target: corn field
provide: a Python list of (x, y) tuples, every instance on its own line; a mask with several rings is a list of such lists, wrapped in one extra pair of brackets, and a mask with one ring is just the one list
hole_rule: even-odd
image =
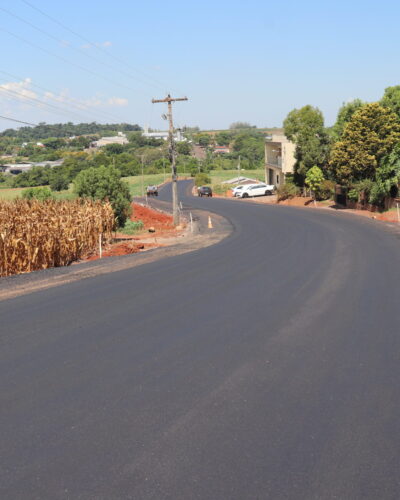
[(114, 213), (110, 204), (97, 201), (79, 199), (72, 201), (61, 201), (49, 200), (45, 201), (29, 200), (0, 201), (0, 276), (5, 276), (38, 270), (53, 267), (65, 266), (98, 249), (99, 241), (99, 235), (102, 234), (105, 240), (109, 239), (115, 223)]

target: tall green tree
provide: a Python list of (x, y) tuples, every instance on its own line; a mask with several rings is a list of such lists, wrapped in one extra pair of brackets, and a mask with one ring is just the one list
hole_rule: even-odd
[(391, 153), (382, 159), (376, 173), (376, 179), (371, 189), (369, 202), (376, 204), (381, 204), (385, 197), (394, 196), (398, 195), (400, 180), (400, 143), (398, 143), (391, 152)]
[(236, 158), (240, 155), (242, 159), (248, 160), (248, 168), (256, 168), (260, 166), (264, 158), (264, 136), (260, 134), (254, 133), (251, 131), (243, 131), (235, 136), (232, 147), (233, 151), (232, 155)]
[(376, 172), (380, 161), (391, 152), (394, 147), (400, 140), (400, 121), (396, 114), (386, 107), (382, 106), (378, 103), (370, 103), (357, 110), (345, 128), (341, 140), (336, 143), (332, 149), (330, 161), (330, 170), (334, 178), (339, 182), (346, 185), (365, 179), (375, 179)]
[(299, 109), (295, 109), (290, 112), (284, 121), (284, 132), (287, 138), (296, 144), (295, 159), (296, 157), (295, 172), (295, 180), (297, 184), (303, 184), (308, 170), (314, 166), (317, 166), (324, 170), (327, 164), (329, 156), (330, 140), (327, 132), (324, 126), (324, 120), (322, 112), (317, 108), (307, 105)]
[(389, 108), (400, 117), (400, 85), (392, 86), (385, 89), (384, 95), (381, 100), (380, 104)]
[(354, 100), (343, 104), (339, 110), (336, 122), (332, 128), (332, 134), (335, 141), (340, 140), (346, 125), (351, 119), (354, 113), (366, 104), (362, 100), (358, 99), (354, 99)]

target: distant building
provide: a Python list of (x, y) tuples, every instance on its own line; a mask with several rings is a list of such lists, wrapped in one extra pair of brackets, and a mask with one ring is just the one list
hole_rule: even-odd
[(47, 166), (51, 168), (62, 165), (64, 160), (65, 159), (59, 159), (61, 160), (49, 161), (36, 162), (24, 163), (14, 163), (0, 164), (0, 171), (5, 172), (3, 173), (17, 174), (28, 171), (34, 167), (43, 167)]
[(217, 154), (228, 154), (230, 153), (230, 149), (229, 146), (215, 146), (214, 149), (214, 153)]
[(267, 184), (275, 185), (277, 187), (285, 183), (285, 178), (286, 174), (293, 173), (296, 160), (294, 155), (295, 153), (295, 144), (288, 140), (284, 134), (274, 134), (266, 137), (265, 146), (265, 176)]
[[(148, 127), (145, 127), (142, 136), (148, 138), (161, 139), (167, 141), (169, 136), (169, 131), (164, 131), (150, 132), (148, 131)], [(183, 142), (187, 140), (183, 135), (181, 131), (182, 130), (177, 129), (174, 135), (174, 140), (177, 142)]]
[(126, 135), (119, 131), (117, 136), (105, 137), (103, 137), (98, 140), (93, 142), (91, 146), (99, 148), (111, 144), (119, 144), (123, 145), (128, 143), (129, 142), (126, 136)]

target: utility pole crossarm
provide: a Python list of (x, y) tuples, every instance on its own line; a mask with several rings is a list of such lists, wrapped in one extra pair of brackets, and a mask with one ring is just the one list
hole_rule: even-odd
[(169, 95), (167, 98), (163, 99), (152, 99), (152, 103), (166, 103), (180, 101), (187, 101), (188, 99), (187, 97), (179, 98), (171, 98)]

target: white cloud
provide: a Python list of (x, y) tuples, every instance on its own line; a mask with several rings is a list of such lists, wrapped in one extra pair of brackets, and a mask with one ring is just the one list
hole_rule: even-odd
[[(60, 104), (60, 108), (72, 110), (71, 105), (76, 109), (87, 110), (91, 108), (123, 107), (128, 105), (128, 99), (116, 96), (108, 97), (99, 92), (85, 99), (77, 99), (72, 96), (68, 88), (64, 88), (60, 92), (56, 93), (49, 91), (45, 91), (41, 93), (36, 92), (31, 89), (32, 81), (29, 77), (21, 81), (13, 82), (8, 82), (0, 85), (0, 102), (4, 111), (5, 105), (16, 106), (15, 100), (22, 109), (27, 109), (33, 105), (45, 109), (44, 103), (54, 104), (55, 102)], [(29, 99), (37, 99), (44, 104), (34, 103)]]
[(108, 99), (107, 103), (111, 106), (118, 106), (120, 107), (129, 105), (128, 104), (128, 99), (119, 97), (112, 97)]
[(19, 82), (8, 82), (0, 85), (0, 98), (6, 100), (13, 100), (26, 101), (32, 98), (36, 98), (39, 96), (35, 92), (30, 89), (31, 85), (31, 78), (26, 78)]

